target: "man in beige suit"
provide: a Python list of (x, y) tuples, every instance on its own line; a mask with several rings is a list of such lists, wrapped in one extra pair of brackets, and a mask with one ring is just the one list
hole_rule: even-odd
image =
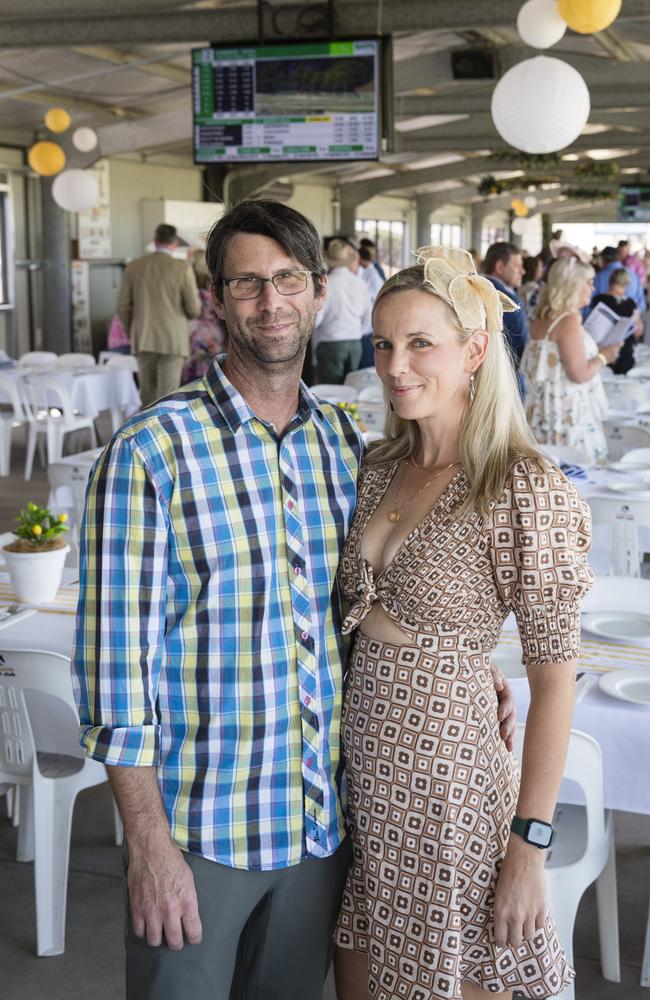
[(201, 303), (195, 278), (191, 267), (186, 263), (171, 256), (178, 245), (177, 231), (172, 225), (160, 224), (155, 231), (155, 252), (132, 261), (126, 268), (118, 297), (117, 314), (131, 339), (133, 352), (138, 359), (141, 399), (144, 406), (179, 388), (183, 362), (189, 351), (188, 320), (199, 316)]

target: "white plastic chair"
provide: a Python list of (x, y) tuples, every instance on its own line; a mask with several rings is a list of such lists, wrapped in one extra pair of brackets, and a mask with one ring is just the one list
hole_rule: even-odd
[(565, 464), (572, 464), (587, 467), (592, 464), (581, 449), (569, 446), (550, 444), (538, 444), (539, 450), (558, 465)]
[(347, 374), (344, 380), (344, 384), (352, 387), (359, 392), (363, 389), (369, 386), (382, 385), (381, 381), (374, 367), (368, 367)]
[(633, 381), (628, 380), (620, 376), (617, 381), (607, 380), (603, 384), (609, 405), (612, 409), (625, 412), (634, 415), (640, 406), (647, 402), (647, 396), (643, 386)]
[(130, 371), (134, 374), (138, 374), (139, 370), (137, 359), (134, 355), (118, 354), (109, 352), (110, 356), (103, 361), (104, 365), (109, 368), (126, 370)]
[(335, 384), (326, 384), (324, 383), (311, 386), (311, 392), (317, 397), (323, 400), (334, 403), (341, 403), (356, 402), (358, 397), (357, 390), (350, 386)]
[(359, 390), (358, 397), (359, 401), (368, 402), (384, 402), (384, 392), (383, 385), (380, 380), (377, 384), (369, 384)]
[(85, 367), (96, 367), (96, 362), (95, 358), (91, 353), (73, 352), (62, 354), (58, 356), (58, 364), (60, 367), (73, 369)]
[(19, 361), (19, 365), (26, 366), (33, 366), (50, 367), (56, 364), (58, 357), (55, 352), (47, 351), (29, 351), (20, 356)]
[(11, 449), (13, 430), (18, 427), (24, 427), (28, 425), (28, 417), (21, 397), (19, 384), (13, 377), (0, 372), (0, 394), (8, 398), (11, 405), (11, 411), (0, 411), (0, 476), (6, 476), (10, 475), (11, 457)]
[(624, 500), (614, 497), (593, 497), (589, 496), (585, 498), (591, 510), (593, 525), (607, 525), (611, 530), (611, 571), (614, 575), (639, 577), (641, 556), (638, 534), (638, 528), (650, 528), (650, 500)]
[(632, 449), (650, 447), (650, 430), (634, 424), (606, 419), (603, 423), (608, 449), (608, 456), (610, 461), (620, 460), (621, 456)]
[[(573, 965), (573, 934), (578, 905), (586, 889), (595, 881), (602, 975), (609, 981), (619, 983), (621, 978), (614, 833), (612, 812), (604, 809), (602, 756), (599, 744), (590, 736), (577, 730), (571, 730), (563, 778), (581, 786), (586, 805), (557, 804), (553, 820), (557, 833), (555, 842), (547, 852), (545, 867), (550, 907), (567, 960)], [(515, 754), (521, 761), (525, 726), (518, 725), (515, 740)], [(575, 1000), (575, 990), (572, 984), (559, 995), (560, 1000)]]
[(47, 469), (48, 479), (52, 493), (48, 502), (49, 506), (55, 505), (57, 509), (64, 508), (72, 512), (70, 527), (73, 539), (77, 540), (85, 506), (85, 494), (89, 476), (94, 459), (102, 452), (98, 449), (88, 454), (93, 456), (91, 461), (86, 460), (77, 464), (68, 461), (56, 462), (49, 464)]
[[(78, 718), (72, 691), (69, 658), (56, 653), (28, 650), (0, 652), (0, 716), (3, 738), (0, 742), (0, 781), (18, 785), (21, 790), (17, 861), (34, 861), (37, 940), (37, 955), (46, 957), (63, 953), (65, 945), (65, 920), (71, 825), (75, 800), (79, 791), (107, 781), (106, 768), (101, 764), (85, 756), (78, 743)], [(122, 825), (116, 808), (114, 814), (114, 832), (116, 844), (122, 841)]]
[(383, 432), (386, 416), (386, 410), (383, 403), (373, 402), (359, 402), (357, 405), (357, 411), (359, 418), (368, 431), (373, 432)]
[(32, 472), (34, 452), (39, 433), (44, 435), (47, 443), (47, 464), (60, 460), (62, 456), (65, 436), (73, 431), (89, 430), (93, 449), (97, 446), (96, 432), (92, 418), (74, 412), (67, 387), (54, 377), (40, 375), (32, 377), (26, 376), (22, 381), (22, 397), (29, 419), (29, 428), (25, 472), (25, 479), (29, 480)]

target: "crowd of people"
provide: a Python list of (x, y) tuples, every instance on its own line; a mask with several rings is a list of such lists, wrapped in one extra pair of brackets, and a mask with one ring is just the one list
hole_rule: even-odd
[[(591, 297), (592, 269), (568, 256), (547, 269), (530, 332), (515, 291), (523, 277), (522, 254), (509, 243), (490, 248), (482, 276), (463, 249), (422, 247), (415, 265), (392, 274), (372, 296), (355, 273), (360, 264), (346, 240), (331, 240), (324, 260), (319, 235), (309, 220), (285, 204), (252, 200), (227, 211), (209, 233), (205, 261), (215, 314), (227, 331), (226, 353), (200, 377), (146, 406), (115, 434), (91, 473), (81, 540), (80, 594), (72, 672), (85, 752), (105, 764), (123, 818), (127, 844), (126, 967), (128, 1000), (175, 1000), (189, 994), (221, 1000), (320, 1000), (334, 944), (338, 1000), (478, 1000), (486, 996), (557, 996), (573, 980), (546, 899), (543, 868), (569, 735), (580, 633), (580, 601), (591, 584), (589, 507), (535, 441), (522, 401), (544, 366), (588, 382), (597, 366), (584, 343), (579, 313)], [(300, 378), (315, 338), (317, 369), (338, 373), (361, 357), (340, 316), (344, 306), (371, 327), (375, 362), (389, 405), (384, 437), (366, 452), (358, 426), (345, 410), (315, 396)], [(515, 614), (532, 695), (520, 774), (512, 752), (513, 693), (490, 659), (505, 619)], [(177, 287), (179, 315), (198, 317), (201, 298), (186, 291), (188, 266), (160, 270)], [(138, 263), (120, 300), (137, 297)], [(543, 528), (526, 514), (533, 508), (547, 512)], [(554, 385), (548, 406), (561, 406), (562, 387)]]

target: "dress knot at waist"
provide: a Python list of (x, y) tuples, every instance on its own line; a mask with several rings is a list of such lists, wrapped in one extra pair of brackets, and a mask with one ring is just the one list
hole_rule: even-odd
[(367, 615), (376, 601), (381, 601), (382, 593), (386, 592), (388, 588), (382, 584), (381, 579), (375, 579), (373, 567), (367, 560), (363, 559), (360, 563), (359, 574), (355, 590), (356, 600), (352, 605), (342, 624), (342, 634), (348, 634), (358, 627)]

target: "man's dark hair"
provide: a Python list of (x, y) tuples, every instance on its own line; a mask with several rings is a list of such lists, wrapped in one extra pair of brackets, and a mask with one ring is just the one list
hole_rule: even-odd
[(618, 252), (616, 247), (610, 246), (605, 246), (602, 250), (600, 255), (604, 263), (608, 264), (618, 260)]
[(177, 240), (177, 228), (171, 225), (165, 223), (157, 225), (154, 236), (154, 241), (158, 244), (164, 246), (170, 245)]
[(315, 295), (320, 293), (326, 271), (322, 256), (318, 232), (312, 223), (300, 213), (286, 205), (270, 200), (247, 200), (229, 210), (213, 226), (208, 235), (206, 247), (206, 261), (215, 294), (221, 299), (226, 251), (231, 238), (238, 233), (244, 233), (268, 237), (280, 245), (287, 255), (295, 260), (304, 268), (312, 272)]
[(359, 256), (362, 261), (373, 262), (375, 258), (375, 255), (372, 247), (362, 244), (359, 249)]
[(522, 255), (521, 248), (513, 243), (503, 241), (491, 244), (488, 248), (483, 263), (483, 272), (488, 275), (492, 275), (498, 262), (506, 264), (513, 255)]
[(367, 247), (373, 250), (376, 246), (375, 242), (368, 238), (362, 238), (359, 242), (359, 247)]
[(624, 240), (619, 240), (618, 245), (618, 249), (620, 249), (624, 247), (629, 245), (629, 240), (627, 239), (622, 239)]

